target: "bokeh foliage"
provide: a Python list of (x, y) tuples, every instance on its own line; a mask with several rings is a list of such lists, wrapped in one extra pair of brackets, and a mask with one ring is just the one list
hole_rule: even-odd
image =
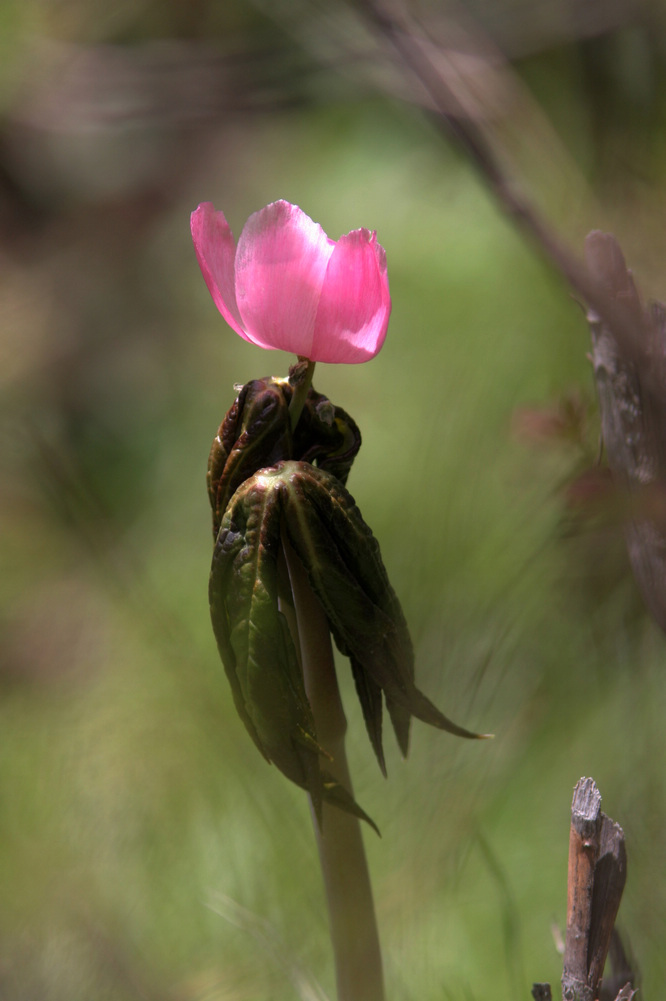
[[(391, 999), (527, 998), (531, 981), (560, 979), (552, 927), (565, 925), (568, 814), (572, 788), (582, 774), (596, 778), (608, 813), (626, 830), (630, 873), (620, 916), (643, 976), (645, 998), (657, 997), (666, 976), (666, 782), (664, 641), (643, 611), (628, 573), (618, 524), (574, 489), (596, 461), (598, 427), (583, 314), (563, 283), (516, 234), (456, 149), (446, 144), (419, 111), (329, 65), (292, 28), (301, 7), (276, 4), (274, 16), (250, 4), (28, 2), (1, 7), (4, 48), (0, 150), (2, 460), (0, 506), (2, 659), (0, 670), (0, 994), (9, 999), (290, 999), (334, 991), (322, 893), (305, 798), (259, 757), (235, 715), (209, 625), (206, 593), (212, 545), (204, 473), (210, 440), (234, 396), (233, 384), (286, 371), (291, 359), (248, 346), (228, 330), (212, 305), (196, 265), (188, 231), (189, 211), (205, 199), (224, 209), (237, 236), (248, 213), (279, 197), (299, 204), (334, 237), (360, 225), (375, 228), (387, 252), (394, 310), (386, 346), (372, 365), (318, 368), (314, 384), (357, 419), (365, 440), (348, 485), (376, 535), (414, 636), (419, 686), (454, 720), (497, 737), (472, 745), (416, 724), (405, 764), (387, 738), (388, 782), (383, 781), (369, 748), (346, 662), (339, 661), (358, 800), (382, 828), (383, 840), (367, 837)], [(664, 42), (657, 5), (638, 16), (620, 3), (616, 25), (558, 32), (557, 3), (536, 4), (519, 20), (508, 5), (467, 5), (508, 54), (528, 97), (512, 140), (518, 176), (575, 248), (592, 226), (614, 230), (646, 291), (664, 297)]]

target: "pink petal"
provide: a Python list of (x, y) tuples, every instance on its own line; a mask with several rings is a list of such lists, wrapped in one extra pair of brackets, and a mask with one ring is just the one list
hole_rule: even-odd
[(278, 200), (251, 216), (245, 225), (238, 244), (235, 267), (235, 293), (239, 311), (247, 337), (255, 343), (312, 358), (312, 342), (316, 316), (327, 267), (335, 246), (322, 229), (297, 207)]
[(235, 295), (234, 266), (236, 247), (232, 232), (222, 211), (216, 211), (212, 203), (207, 202), (199, 205), (191, 216), (191, 231), (196, 254), (205, 282), (218, 309), (228, 324), (245, 340), (252, 341), (244, 330)]
[(367, 361), (376, 355), (384, 343), (391, 310), (385, 251), (376, 240), (376, 233), (361, 228), (340, 238), (330, 259), (316, 316), (311, 359), (331, 363), (357, 363)]

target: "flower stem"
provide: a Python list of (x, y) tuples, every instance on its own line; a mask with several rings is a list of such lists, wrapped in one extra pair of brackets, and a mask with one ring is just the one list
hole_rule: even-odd
[(289, 369), (289, 381), (293, 389), (293, 394), (289, 406), (291, 429), (294, 430), (300, 417), (312, 380), (315, 368), (315, 362), (300, 356), (297, 363)]
[[(380, 948), (370, 880), (359, 820), (335, 807), (323, 803), (321, 828), (310, 803), (324, 881), (335, 962), (338, 1001), (385, 1001)], [(346, 757), (344, 739), (347, 725), (338, 688), (328, 624), (325, 614), (309, 583), (304, 567), (283, 534), (283, 542), (295, 607), (298, 635), (306, 692), (312, 708), (318, 741), (334, 757), (326, 769), (353, 795)]]

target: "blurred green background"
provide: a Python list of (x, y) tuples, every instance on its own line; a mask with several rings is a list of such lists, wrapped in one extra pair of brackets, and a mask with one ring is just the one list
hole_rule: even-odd
[[(235, 714), (208, 620), (207, 581), (212, 545), (204, 476), (210, 443), (239, 382), (286, 371), (290, 358), (253, 348), (228, 330), (209, 297), (190, 246), (189, 212), (205, 199), (223, 209), (237, 237), (248, 214), (280, 197), (298, 204), (334, 238), (360, 225), (375, 229), (388, 257), (394, 311), (385, 348), (368, 366), (318, 366), (314, 385), (357, 418), (365, 440), (348, 485), (376, 535), (414, 636), (419, 685), (458, 723), (497, 734), (494, 741), (469, 744), (416, 723), (406, 763), (387, 735), (389, 778), (384, 782), (368, 744), (346, 662), (339, 660), (357, 799), (382, 828), (382, 840), (367, 832), (390, 1001), (528, 998), (532, 981), (560, 981), (557, 930), (564, 931), (569, 813), (573, 786), (583, 774), (596, 778), (606, 810), (626, 831), (630, 873), (618, 922), (636, 958), (646, 1000), (657, 998), (666, 977), (666, 679), (663, 637), (646, 617), (627, 570), (620, 528), (593, 499), (607, 489), (597, 463), (598, 425), (583, 311), (562, 282), (512, 228), (459, 152), (440, 137), (417, 103), (400, 102), (401, 70), (380, 59), (379, 44), (350, 7), (306, 3), (3, 0), (0, 10), (0, 383), (2, 387), (0, 763), (0, 997), (8, 1000), (284, 1001), (335, 996), (320, 876), (305, 797), (260, 758)], [(455, 10), (437, 2), (411, 9), (436, 21), (440, 43), (448, 38), (443, 15), (467, 26), (494, 54), (509, 96), (490, 126), (518, 180), (577, 252), (591, 227), (615, 232), (646, 294), (665, 297), (666, 38), (661, 4), (578, 5), (475, 1)]]

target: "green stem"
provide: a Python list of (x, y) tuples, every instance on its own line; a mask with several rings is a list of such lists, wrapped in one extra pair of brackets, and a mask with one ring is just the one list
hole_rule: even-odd
[(289, 369), (289, 381), (294, 390), (289, 406), (291, 429), (294, 430), (300, 417), (312, 381), (316, 363), (299, 355), (298, 362)]
[[(381, 955), (370, 879), (359, 820), (337, 808), (323, 803), (321, 829), (311, 808), (327, 900), (331, 937), (334, 951), (338, 1001), (385, 1001)], [(306, 691), (313, 711), (318, 742), (333, 755), (333, 761), (325, 767), (353, 795), (345, 751), (346, 721), (338, 687), (328, 624), (324, 611), (309, 584), (305, 570), (284, 535), (283, 543), (294, 600), (299, 643)]]

